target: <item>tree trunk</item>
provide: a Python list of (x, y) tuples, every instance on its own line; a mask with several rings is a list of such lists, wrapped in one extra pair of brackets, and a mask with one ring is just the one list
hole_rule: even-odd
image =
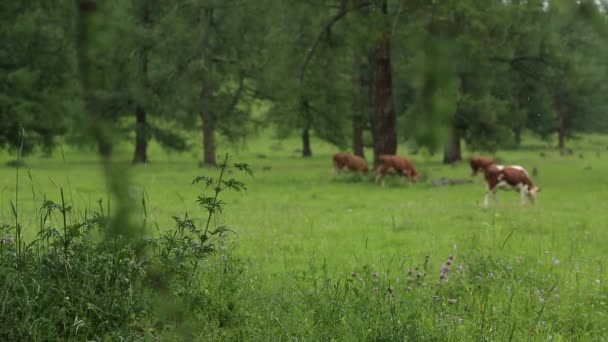
[[(136, 127), (135, 148), (133, 160), (133, 164), (144, 163), (148, 163), (147, 150), (149, 134), (147, 120), (147, 114), (143, 105), (137, 104), (135, 111)], [(148, 52), (146, 47), (144, 47), (142, 53), (141, 68), (143, 79), (147, 79), (148, 73)], [(148, 29), (148, 25), (150, 24), (150, 14), (148, 1), (146, 1), (143, 8), (142, 21), (145, 28)]]
[(363, 119), (361, 115), (355, 115), (353, 118), (353, 153), (358, 156), (364, 159), (363, 131)]
[[(375, 52), (374, 57), (374, 83), (373, 106), (373, 119), (374, 157), (374, 163), (377, 164), (378, 158), (381, 154), (396, 154), (397, 146), (396, 119), (394, 101), (392, 91), (392, 77), (390, 40), (387, 34), (383, 39), (380, 45)], [(384, 9), (386, 14), (386, 3), (384, 3)]]
[(521, 139), (522, 127), (520, 126), (516, 126), (513, 131), (514, 134), (515, 144), (518, 149), (521, 145)]
[(210, 79), (211, 75), (209, 71), (208, 79), (204, 81), (205, 83), (202, 93), (202, 99), (203, 107), (201, 113), (203, 136), (203, 160), (200, 166), (216, 166), (216, 149), (214, 136), (216, 125), (216, 120), (215, 109), (213, 105), (213, 85)]
[(462, 160), (461, 147), (461, 140), (460, 131), (455, 125), (452, 129), (451, 136), (445, 147), (444, 151), (443, 164), (451, 164)]
[(105, 160), (109, 160), (112, 154), (113, 148), (113, 146), (111, 142), (108, 138), (108, 134), (103, 134), (103, 136), (98, 136), (97, 139), (97, 146), (99, 155)]
[(147, 114), (144, 108), (138, 105), (135, 110), (136, 120), (136, 127), (135, 148), (133, 160), (133, 164), (143, 163), (147, 163), (148, 161), (147, 155), (148, 137)]
[(364, 122), (364, 117), (363, 112), (365, 109), (364, 99), (365, 89), (365, 82), (363, 76), (364, 64), (357, 56), (354, 61), (353, 78), (353, 153), (358, 156), (364, 158), (363, 134)]
[(302, 157), (307, 158), (312, 156), (312, 152), (310, 143), (309, 126), (307, 125), (302, 131)]
[(301, 103), (301, 109), (303, 114), (304, 120), (304, 127), (301, 134), (302, 140), (302, 157), (307, 158), (312, 157), (312, 151), (310, 143), (310, 132), (311, 124), (310, 107), (308, 101), (302, 98)]
[(201, 116), (203, 123), (202, 127), (203, 131), (203, 149), (204, 153), (202, 165), (205, 166), (216, 166), (216, 149), (214, 137), (215, 127), (215, 119), (212, 113), (206, 110)]
[(566, 146), (565, 148), (566, 133), (565, 120), (564, 115), (562, 111), (559, 111), (559, 116), (558, 121), (559, 119), (558, 132), (558, 149), (560, 150), (560, 154), (562, 155), (566, 155)]

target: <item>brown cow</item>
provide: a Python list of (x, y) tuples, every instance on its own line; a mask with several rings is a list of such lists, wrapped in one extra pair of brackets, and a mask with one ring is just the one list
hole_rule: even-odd
[(499, 187), (504, 187), (520, 191), (520, 204), (525, 205), (525, 196), (527, 195), (533, 205), (535, 201), (536, 195), (540, 190), (537, 186), (534, 186), (527, 172), (523, 167), (514, 165), (512, 166), (506, 166), (493, 164), (485, 170), (485, 177), (487, 185), (487, 189), (484, 198), (483, 207), (488, 208), (488, 199), (490, 192), (496, 202), (496, 192)]
[(420, 179), (420, 175), (416, 170), (411, 160), (407, 159), (408, 158), (392, 155), (379, 155), (379, 164), (376, 169), (376, 174), (375, 183), (378, 184), (382, 179), (382, 185), (384, 185), (384, 178), (388, 173), (392, 172), (396, 172), (401, 175), (407, 177), (413, 183), (417, 183)]
[(494, 159), (485, 157), (478, 156), (476, 157), (472, 157), (470, 160), (470, 165), (472, 172), (471, 176), (476, 176), (478, 172), (480, 170), (485, 172), (486, 169), (492, 165), (496, 164), (496, 161)]
[(348, 153), (344, 152), (340, 152), (333, 155), (334, 174), (337, 174), (344, 170), (354, 171), (358, 171), (365, 175), (368, 173), (368, 166), (366, 161), (362, 158), (358, 156)]

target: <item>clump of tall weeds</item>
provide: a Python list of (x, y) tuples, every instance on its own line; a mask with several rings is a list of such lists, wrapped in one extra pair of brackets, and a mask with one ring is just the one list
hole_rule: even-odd
[[(100, 208), (77, 215), (60, 190), (61, 197), (59, 203), (45, 197), (38, 213), (38, 232), (33, 240), (25, 242), (20, 231), (36, 227), (22, 227), (19, 221), (18, 200), (13, 204), (15, 221), (0, 226), (0, 340), (85, 340), (153, 338), (172, 332), (186, 338), (195, 335), (192, 320), (204, 318), (203, 324), (215, 328), (227, 325), (234, 321), (237, 303), (231, 296), (238, 295), (238, 265), (225, 248), (225, 239), (230, 230), (218, 223), (225, 204), (219, 196), (226, 190), (244, 191), (246, 185), (235, 179), (226, 179), (227, 170), (234, 168), (252, 174), (247, 164), (230, 164), (227, 154), (220, 166), (220, 175), (216, 178), (204, 176), (195, 178), (194, 183), (204, 185), (204, 190), (196, 200), (206, 215), (200, 224), (185, 214), (181, 218), (175, 217), (175, 227), (166, 230), (158, 229), (159, 237), (144, 239), (116, 234), (116, 223), (100, 203)], [(111, 224), (115, 232), (111, 235), (104, 234)]]

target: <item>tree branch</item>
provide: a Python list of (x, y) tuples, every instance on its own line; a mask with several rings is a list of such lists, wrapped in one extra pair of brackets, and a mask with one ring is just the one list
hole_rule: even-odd
[(304, 79), (304, 75), (307, 67), (312, 57), (324, 34), (330, 30), (334, 24), (344, 17), (351, 11), (365, 7), (371, 5), (371, 2), (366, 1), (360, 3), (349, 9), (349, 8), (344, 7), (327, 22), (319, 32), (317, 36), (308, 50), (306, 54), (302, 65), (300, 70), (299, 79), (300, 83), (302, 83)]
[(233, 96), (231, 101), (224, 111), (222, 117), (226, 117), (228, 115), (234, 110), (238, 103), (245, 87), (244, 86), (245, 73), (243, 69), (239, 69), (239, 85)]
[(502, 57), (498, 56), (492, 56), (494, 57), (489, 57), (489, 61), (494, 62), (505, 63), (509, 65), (513, 70), (520, 72), (520, 73), (537, 81), (542, 82), (544, 81), (543, 77), (526, 66), (525, 67), (526, 62), (533, 62), (537, 64), (542, 64), (549, 67), (555, 67), (553, 65), (541, 56), (519, 56), (511, 58)]

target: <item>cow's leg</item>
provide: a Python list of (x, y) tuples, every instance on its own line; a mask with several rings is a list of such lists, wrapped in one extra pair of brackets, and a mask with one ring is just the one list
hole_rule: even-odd
[(388, 168), (385, 168), (384, 165), (381, 165), (376, 168), (376, 173), (375, 184), (378, 184), (381, 180), (382, 182), (382, 186), (384, 186), (384, 179), (388, 170)]
[(382, 180), (384, 184), (382, 172), (379, 170), (377, 170), (375, 180), (375, 184), (377, 184)]
[(483, 206), (483, 208), (488, 208), (489, 203), (489, 199), (490, 191), (489, 186), (486, 190), (484, 197)]
[(520, 186), (520, 205), (523, 206), (525, 205), (525, 199), (527, 192), (527, 191), (526, 187), (522, 186), (521, 188)]
[(498, 204), (498, 200), (496, 194), (497, 187), (491, 188), (488, 186), (486, 191), (485, 193), (483, 205), (484, 208), (488, 208), (489, 202), (489, 198), (490, 194), (491, 194), (495, 204), (497, 205)]

